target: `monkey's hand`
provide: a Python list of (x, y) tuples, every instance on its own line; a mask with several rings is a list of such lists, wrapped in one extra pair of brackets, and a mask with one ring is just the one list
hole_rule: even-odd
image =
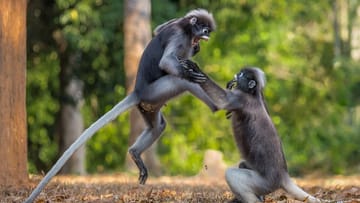
[(197, 83), (201, 83), (205, 82), (208, 78), (207, 77), (200, 69), (196, 63), (190, 60), (179, 60), (179, 62), (183, 68), (181, 74), (183, 78), (190, 81), (191, 82)]

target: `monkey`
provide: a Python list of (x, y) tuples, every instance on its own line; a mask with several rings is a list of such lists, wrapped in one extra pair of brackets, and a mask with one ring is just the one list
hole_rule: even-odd
[(238, 167), (227, 169), (225, 175), (226, 181), (235, 196), (234, 202), (242, 202), (251, 203), (261, 201), (263, 196), (281, 188), (299, 200), (311, 202), (320, 202), (320, 200), (305, 192), (292, 181), (289, 175), (286, 161), (282, 147), (282, 143), (275, 127), (271, 119), (263, 94), (263, 90), (266, 81), (264, 72), (260, 69), (256, 67), (245, 66), (235, 75), (233, 80), (228, 81), (226, 91), (220, 87), (210, 78), (203, 73), (193, 61), (185, 60), (180, 62), (194, 72), (203, 74), (209, 79), (199, 84), (220, 109), (224, 109), (230, 112), (234, 137), (238, 148), (244, 160), (240, 163)]
[[(166, 122), (162, 113), (161, 109), (167, 101), (187, 91), (201, 100), (213, 111), (217, 110), (216, 106), (198, 84), (205, 79), (201, 74), (197, 75), (184, 67), (180, 64), (180, 60), (189, 59), (200, 50), (199, 43), (201, 39), (206, 41), (210, 39), (210, 33), (215, 30), (216, 26), (215, 21), (211, 13), (204, 9), (196, 9), (188, 12), (184, 17), (173, 19), (156, 27), (154, 33), (154, 37), (147, 45), (141, 57), (135, 83), (134, 91), (117, 104), (82, 133), (78, 139), (67, 149), (33, 191), (25, 202), (28, 203), (32, 202), (54, 175), (59, 171), (74, 152), (83, 144), (96, 132), (105, 125), (130, 108), (135, 107), (139, 109), (144, 119), (147, 126), (128, 151), (139, 170), (139, 184), (145, 184), (148, 176), (147, 169), (143, 162), (140, 155), (158, 139), (166, 126)], [(190, 82), (190, 80), (198, 82), (196, 83)]]

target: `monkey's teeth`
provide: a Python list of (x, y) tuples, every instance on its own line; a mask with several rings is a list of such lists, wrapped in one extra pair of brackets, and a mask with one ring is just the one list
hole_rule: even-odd
[(207, 41), (211, 38), (210, 37), (206, 36), (201, 36), (201, 40), (202, 39), (206, 41)]

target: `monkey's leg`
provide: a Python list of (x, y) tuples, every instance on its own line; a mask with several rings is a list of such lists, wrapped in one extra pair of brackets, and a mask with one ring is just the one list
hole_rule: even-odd
[[(241, 168), (246, 169), (253, 170), (249, 163), (248, 162), (244, 160), (245, 161), (242, 161), (240, 162), (238, 167)], [(264, 196), (262, 195), (257, 197), (261, 200), (259, 201), (263, 202), (264, 200)]]
[(166, 126), (166, 122), (161, 112), (157, 111), (158, 112), (142, 112), (142, 114), (148, 126), (137, 139), (133, 145), (129, 148), (129, 152), (133, 160), (137, 166), (139, 170), (139, 183), (141, 184), (145, 184), (148, 174), (147, 169), (141, 157), (142, 152), (149, 148), (159, 137), (165, 128)]
[(185, 91), (188, 91), (201, 100), (206, 104), (207, 104), (212, 111), (216, 111), (217, 107), (210, 98), (200, 86), (200, 85), (188, 81), (176, 76), (168, 75), (157, 80), (144, 89), (139, 93), (140, 100), (153, 104), (163, 104), (174, 97), (179, 95)]
[(226, 180), (230, 188), (235, 195), (240, 201), (249, 203), (253, 203), (261, 201), (261, 196), (267, 194), (271, 192), (266, 180), (262, 177), (255, 171), (247, 169), (239, 168), (229, 168), (225, 174)]
[(289, 193), (297, 199), (297, 200), (304, 201), (311, 203), (320, 203), (321, 201), (321, 200), (307, 193), (298, 186), (293, 182), (288, 174), (287, 174), (284, 179), (282, 184), (282, 188), (287, 192)]

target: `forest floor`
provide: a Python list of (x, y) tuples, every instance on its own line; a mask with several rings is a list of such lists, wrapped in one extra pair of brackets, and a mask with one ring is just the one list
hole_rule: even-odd
[[(112, 174), (110, 175), (68, 176), (57, 176), (46, 186), (44, 191), (42, 191), (34, 203), (73, 202), (99, 202), (110, 203), (117, 202), (121, 203), (140, 202), (210, 202), (226, 202), (230, 200), (234, 197), (223, 179), (217, 180), (201, 177), (150, 177), (145, 185), (138, 185), (136, 176), (125, 174)], [(311, 177), (295, 179), (296, 183), (310, 193), (319, 198), (329, 200), (332, 202), (360, 202), (360, 176), (333, 176), (323, 178), (315, 177)], [(1, 188), (0, 195), (0, 202), (23, 202), (40, 180), (40, 176), (32, 176), (29, 185), (25, 187)], [(293, 199), (281, 190), (279, 190), (265, 197), (265, 203), (282, 202), (290, 202), (298, 203), (302, 202)]]

